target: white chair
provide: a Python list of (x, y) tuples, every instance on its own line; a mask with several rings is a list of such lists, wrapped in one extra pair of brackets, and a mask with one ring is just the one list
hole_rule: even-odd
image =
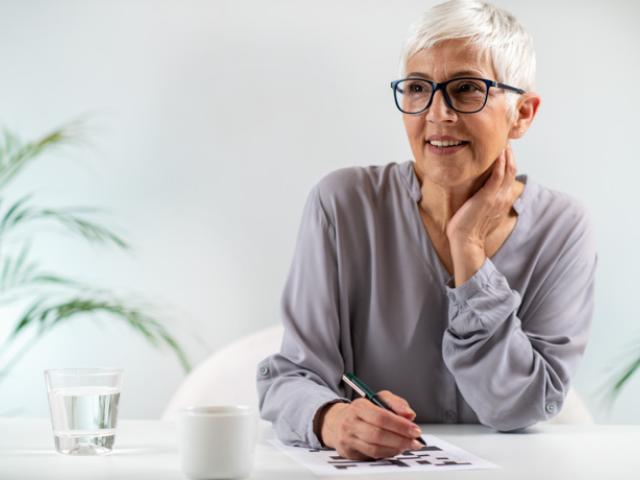
[(237, 340), (211, 355), (191, 372), (173, 395), (162, 416), (162, 420), (174, 420), (178, 410), (190, 405), (240, 404), (258, 408), (258, 398), (256, 384), (256, 374), (257, 364), (262, 360), (280, 349), (283, 332), (283, 327), (278, 324)]
[[(280, 349), (283, 332), (281, 324), (263, 329), (236, 341), (211, 355), (189, 374), (172, 397), (162, 416), (162, 420), (174, 420), (178, 410), (189, 405), (240, 404), (258, 407), (258, 400), (256, 386), (256, 367), (259, 362)], [(563, 424), (594, 424), (589, 411), (575, 391), (570, 389), (563, 405), (562, 411), (552, 419), (542, 423)]]

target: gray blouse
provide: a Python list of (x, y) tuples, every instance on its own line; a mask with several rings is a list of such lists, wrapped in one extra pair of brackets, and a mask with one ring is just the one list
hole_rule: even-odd
[(499, 250), (467, 282), (455, 289), (428, 236), (417, 207), (422, 193), (411, 160), (401, 164), (340, 169), (326, 176), (312, 190), (305, 205), (294, 257), (282, 297), (283, 340), (281, 350), (258, 364), (257, 381), (261, 417), (274, 423), (277, 436), (286, 444), (321, 446), (312, 426), (317, 409), (328, 403), (357, 397), (341, 383), (341, 374), (350, 370), (376, 391), (387, 389), (405, 398), (416, 412), (418, 423), (481, 423), (500, 431), (520, 429), (558, 414), (585, 348), (593, 310), (594, 278), (597, 261), (594, 232), (583, 206), (570, 196), (538, 185), (523, 174), (517, 177), (526, 187), (513, 206), (518, 215), (514, 229)]

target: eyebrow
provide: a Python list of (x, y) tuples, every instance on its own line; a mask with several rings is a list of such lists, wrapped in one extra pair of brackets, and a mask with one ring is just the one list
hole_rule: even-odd
[[(475, 70), (463, 70), (455, 73), (449, 78), (468, 76), (480, 76), (484, 75), (480, 72)], [(430, 76), (426, 74), (418, 72), (411, 72), (406, 76), (411, 77), (416, 76), (424, 78), (431, 80)]]

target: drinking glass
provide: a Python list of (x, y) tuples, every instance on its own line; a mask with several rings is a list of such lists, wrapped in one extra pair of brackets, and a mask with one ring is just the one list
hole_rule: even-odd
[(44, 372), (47, 387), (55, 447), (58, 452), (71, 455), (102, 455), (111, 453), (114, 444), (119, 400), (122, 384), (122, 370), (111, 368), (72, 368), (68, 369), (51, 369)]

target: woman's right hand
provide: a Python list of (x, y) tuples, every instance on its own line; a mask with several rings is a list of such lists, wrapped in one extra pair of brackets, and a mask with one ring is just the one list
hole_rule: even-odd
[(356, 399), (350, 403), (337, 403), (330, 405), (324, 414), (321, 426), (321, 440), (327, 447), (335, 448), (341, 457), (357, 460), (392, 457), (404, 451), (421, 449), (423, 445), (416, 440), (422, 433), (419, 427), (411, 421), (415, 418), (415, 413), (404, 399), (387, 391), (382, 391), (377, 394), (385, 403), (394, 410), (395, 414), (377, 406), (365, 398)]

